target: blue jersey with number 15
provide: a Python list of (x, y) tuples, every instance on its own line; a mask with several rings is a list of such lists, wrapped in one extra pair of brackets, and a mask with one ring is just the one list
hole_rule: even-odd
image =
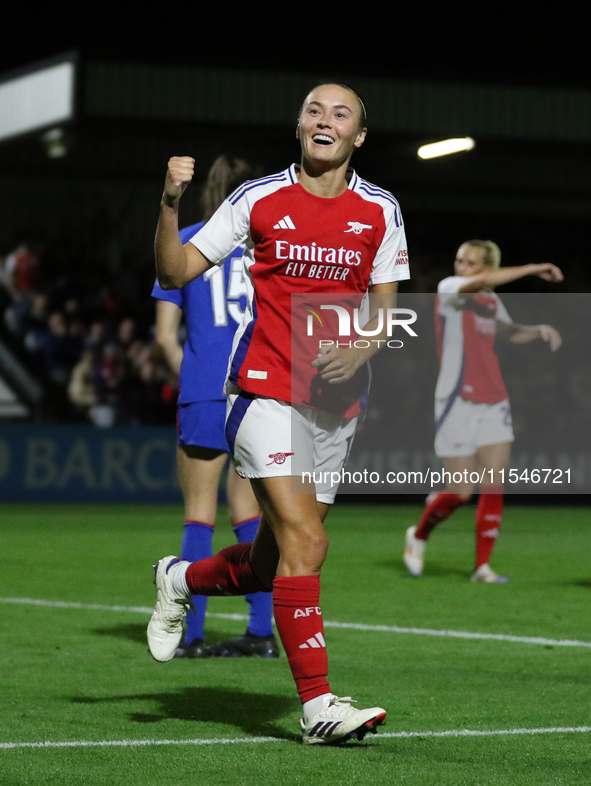
[[(243, 247), (239, 246), (227, 257), (223, 265), (214, 267), (182, 288), (174, 290), (163, 290), (157, 281), (152, 291), (153, 298), (171, 302), (181, 308), (185, 316), (186, 334), (180, 376), (179, 404), (186, 404), (198, 401), (225, 399), (223, 391), (232, 342), (237, 327), (240, 323), (246, 306), (246, 286), (243, 275), (242, 261)], [(180, 231), (181, 242), (185, 243), (201, 229), (205, 222), (199, 222)]]

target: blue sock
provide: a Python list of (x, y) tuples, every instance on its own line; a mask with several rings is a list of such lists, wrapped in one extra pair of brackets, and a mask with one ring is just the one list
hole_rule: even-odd
[[(273, 633), (272, 622), (273, 611), (272, 598), (272, 592), (259, 592), (250, 594), (245, 596), (249, 606), (249, 620), (247, 630), (248, 633), (258, 636), (268, 636)], [(247, 543), (253, 541), (261, 518), (257, 517), (237, 524), (233, 528), (239, 543)]]
[[(184, 532), (181, 549), (180, 558), (195, 562), (212, 556), (212, 541), (214, 526), (195, 521), (186, 521), (184, 525)], [(191, 596), (191, 603), (195, 609), (188, 612), (186, 619), (186, 630), (184, 638), (184, 644), (190, 644), (196, 639), (204, 639), (204, 623), (208, 597), (200, 595)]]

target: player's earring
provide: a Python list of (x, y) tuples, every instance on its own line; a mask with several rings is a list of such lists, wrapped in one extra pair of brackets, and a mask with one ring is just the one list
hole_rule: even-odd
[(296, 139), (299, 139), (300, 137), (300, 129), (299, 122), (296, 126)]

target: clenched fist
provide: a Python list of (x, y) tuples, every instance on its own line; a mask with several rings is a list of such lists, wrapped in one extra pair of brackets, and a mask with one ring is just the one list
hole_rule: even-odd
[(187, 156), (177, 157), (176, 156), (169, 159), (164, 189), (163, 198), (162, 202), (168, 206), (173, 206), (178, 201), (193, 178), (195, 159)]

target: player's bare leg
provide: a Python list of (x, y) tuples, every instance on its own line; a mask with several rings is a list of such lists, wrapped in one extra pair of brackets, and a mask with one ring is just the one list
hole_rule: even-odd
[(185, 507), (185, 517), (187, 521), (195, 521), (208, 524), (213, 527), (216, 518), (218, 493), (219, 484), (227, 458), (228, 453), (218, 450), (190, 445), (177, 446), (177, 470)]
[(250, 482), (249, 480), (241, 477), (237, 474), (232, 462), (229, 463), (226, 486), (230, 520), (233, 526), (239, 522), (258, 517), (260, 513), (259, 507)]
[[(479, 447), (477, 451), (477, 470), (486, 470), (486, 477), (490, 486), (503, 486), (503, 478), (501, 471), (506, 469), (509, 463), (511, 451), (512, 442), (503, 442)], [(493, 474), (491, 479), (491, 469)]]
[[(308, 491), (306, 486), (298, 479), (285, 476), (252, 480), (252, 484), (265, 520), (269, 525), (273, 533), (279, 554), (276, 576), (319, 576), (328, 550), (328, 543), (323, 524), (329, 509), (328, 505), (317, 502), (315, 493)], [(255, 552), (253, 559), (262, 560)]]
[(279, 551), (273, 530), (270, 524), (263, 514), (261, 518), (251, 551), (250, 560), (253, 570), (257, 576), (269, 591), (272, 591), (274, 578), (277, 574), (277, 568), (279, 561)]
[[(443, 459), (443, 467), (445, 472), (451, 475), (451, 483), (446, 476), (446, 488), (448, 492), (458, 495), (464, 502), (468, 502), (471, 496), (476, 491), (476, 484), (470, 480), (470, 474), (475, 471), (476, 463), (476, 455), (470, 455), (468, 456), (461, 456), (447, 457)], [(459, 475), (463, 478), (458, 483)], [(453, 480), (455, 474), (456, 480)]]

